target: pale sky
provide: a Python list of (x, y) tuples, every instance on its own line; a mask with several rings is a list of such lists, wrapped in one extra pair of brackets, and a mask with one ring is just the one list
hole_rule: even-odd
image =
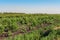
[(60, 0), (0, 0), (0, 12), (18, 12), (31, 13), (60, 13)]

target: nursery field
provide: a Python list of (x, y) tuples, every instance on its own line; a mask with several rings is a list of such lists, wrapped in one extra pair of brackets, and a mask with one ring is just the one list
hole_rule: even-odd
[(18, 13), (3, 13), (5, 14), (0, 14), (0, 40), (60, 40), (60, 14), (32, 14)]

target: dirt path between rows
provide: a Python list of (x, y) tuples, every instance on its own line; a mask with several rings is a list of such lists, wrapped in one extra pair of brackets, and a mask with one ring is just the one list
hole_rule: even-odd
[(60, 29), (60, 26), (56, 27), (55, 26), (54, 30)]
[[(22, 32), (19, 30), (17, 31), (11, 34), (13, 35), (10, 36), (14, 37), (16, 35), (20, 34), (24, 34), (24, 32)], [(3, 40), (8, 37), (0, 37), (0, 40)], [(59, 27), (52, 28), (55, 30), (60, 29), (60, 25)], [(33, 30), (36, 30), (40, 28), (38, 27), (34, 27)], [(31, 32), (32, 30), (27, 30), (27, 32)]]

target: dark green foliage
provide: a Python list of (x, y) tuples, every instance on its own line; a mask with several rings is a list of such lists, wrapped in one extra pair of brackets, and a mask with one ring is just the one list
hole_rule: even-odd
[(60, 35), (60, 29), (56, 30), (58, 32), (56, 34)]

